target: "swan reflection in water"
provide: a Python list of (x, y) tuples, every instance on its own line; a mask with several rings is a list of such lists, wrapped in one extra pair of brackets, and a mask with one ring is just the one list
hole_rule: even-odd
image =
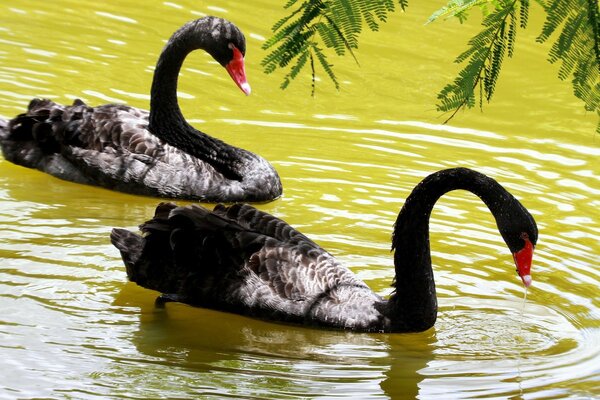
[[(557, 314), (548, 319), (549, 307), (531, 305), (528, 309), (528, 322), (519, 328), (521, 300), (503, 301), (497, 298), (471, 303), (467, 297), (445, 299), (440, 324), (424, 332), (400, 334), (376, 334), (312, 328), (271, 322), (175, 303), (157, 306), (147, 291), (132, 284), (125, 284), (112, 305), (134, 317), (131, 322), (134, 329), (125, 339), (133, 344), (140, 355), (132, 356), (130, 362), (139, 363), (145, 380), (155, 378), (164, 385), (156, 390), (164, 396), (185, 392), (195, 395), (225, 394), (242, 398), (273, 398), (276, 394), (311, 398), (330, 395), (367, 398), (384, 394), (390, 398), (446, 398), (450, 389), (455, 397), (494, 396), (517, 397), (525, 392), (535, 392), (552, 380), (565, 379), (554, 374), (552, 368), (541, 371), (535, 358), (552, 350), (564, 363), (575, 352), (581, 356), (575, 340), (556, 340), (563, 335), (566, 321)], [(131, 368), (112, 363), (111, 369), (101, 374), (120, 376)], [(177, 370), (178, 381), (170, 382), (164, 379), (165, 368)], [(576, 336), (577, 330), (570, 324), (570, 328)], [(560, 326), (561, 333), (552, 331)]]
[[(384, 392), (391, 396), (400, 392), (407, 398), (415, 398), (419, 390), (419, 382), (425, 378), (418, 373), (433, 357), (435, 331), (402, 335), (380, 334), (360, 334), (345, 331), (316, 329), (268, 322), (180, 304), (169, 304), (165, 307), (157, 307), (146, 291), (128, 284), (121, 291), (114, 305), (127, 308), (134, 307), (134, 313), (139, 314), (139, 329), (128, 338), (143, 356), (155, 361), (145, 366), (144, 378), (165, 382), (162, 396), (186, 391), (193, 395), (226, 394), (240, 398), (273, 398), (278, 393), (282, 396), (305, 396), (309, 398), (331, 395), (369, 395)], [(177, 369), (180, 376), (188, 376), (188, 380), (171, 385), (164, 379), (165, 367)], [(122, 375), (116, 364), (102, 374)], [(183, 374), (180, 370), (189, 371), (189, 375)]]

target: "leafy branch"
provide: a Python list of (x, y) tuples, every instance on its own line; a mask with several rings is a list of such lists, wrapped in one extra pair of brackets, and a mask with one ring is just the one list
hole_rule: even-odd
[[(549, 62), (563, 61), (558, 76), (562, 81), (571, 76), (575, 96), (584, 101), (586, 111), (596, 111), (600, 117), (600, 85), (599, 81), (600, 61), (600, 36), (598, 4), (596, 0), (553, 0), (546, 4), (542, 0), (537, 0), (547, 13), (547, 19), (537, 41), (543, 43), (562, 25), (562, 31), (549, 52)], [(520, 28), (526, 28), (530, 0), (495, 1), (496, 9), (487, 15), (482, 24), (485, 28), (469, 42), (470, 48), (454, 60), (459, 63), (469, 60), (468, 64), (459, 74), (455, 81), (442, 89), (438, 95), (439, 103), (436, 108), (441, 112), (453, 111), (446, 122), (453, 118), (460, 109), (473, 107), (475, 103), (476, 89), (479, 89), (479, 106), (482, 107), (484, 98), (489, 102), (492, 96), (505, 52), (512, 57), (516, 37), (517, 13)], [(430, 22), (440, 17), (456, 16), (462, 22), (466, 17), (466, 11), (478, 5), (485, 12), (490, 1), (480, 0), (451, 0), (448, 5), (431, 15)], [(600, 134), (600, 121), (596, 130)]]
[[(312, 78), (312, 93), (314, 96), (317, 68), (321, 68), (339, 90), (340, 85), (327, 55), (330, 49), (340, 56), (350, 53), (358, 63), (353, 51), (358, 48), (358, 39), (364, 23), (371, 31), (377, 31), (397, 5), (404, 11), (408, 5), (408, 0), (302, 0), (289, 0), (284, 7), (292, 12), (273, 26), (273, 36), (264, 43), (263, 49), (272, 51), (261, 61), (266, 73), (271, 73), (278, 69), (289, 69), (281, 85), (281, 89), (286, 89), (305, 67), (309, 66)], [(455, 59), (456, 64), (467, 63), (456, 78), (438, 93), (437, 109), (442, 112), (451, 112), (445, 123), (454, 117), (460, 109), (475, 107), (477, 103), (481, 109), (484, 101), (491, 102), (505, 56), (513, 57), (517, 31), (527, 27), (530, 0), (448, 0), (447, 4), (432, 15), (427, 22), (443, 18), (457, 17), (463, 23), (473, 8), (479, 8), (484, 14), (481, 31), (469, 40), (467, 49)], [(562, 80), (571, 79), (575, 96), (584, 102), (586, 110), (596, 112), (600, 118), (600, 17), (598, 0), (533, 0), (541, 5), (547, 15), (541, 34), (537, 38), (538, 42), (547, 42), (556, 32), (560, 31), (549, 53), (550, 63), (562, 62), (557, 76)], [(600, 119), (596, 130), (600, 134)]]
[[(544, 6), (547, 13), (547, 19), (537, 40), (539, 42), (546, 42), (561, 24), (563, 29), (553, 45), (549, 53), (549, 62), (554, 63), (560, 60), (562, 63), (558, 75), (562, 81), (572, 76), (574, 95), (583, 101), (587, 111), (596, 111), (600, 118), (600, 20), (598, 0), (552, 0)], [(595, 131), (600, 134), (600, 120)]]
[[(437, 110), (443, 112), (453, 111), (444, 123), (453, 118), (459, 110), (465, 107), (470, 108), (476, 104), (476, 97), (479, 97), (479, 105), (482, 109), (484, 99), (489, 102), (493, 96), (505, 55), (512, 57), (518, 28), (527, 28), (529, 0), (511, 0), (498, 2), (495, 9), (486, 16), (482, 23), (484, 29), (472, 38), (469, 42), (469, 48), (457, 57), (455, 63), (467, 62), (466, 67), (461, 70), (455, 80), (443, 88), (438, 95), (438, 101)], [(432, 16), (431, 20), (443, 15), (457, 16), (464, 19), (464, 13), (470, 8), (485, 3), (478, 0), (452, 0), (447, 6)]]
[[(299, 74), (309, 61), (312, 79), (312, 95), (315, 91), (316, 72), (315, 59), (323, 70), (339, 90), (339, 83), (325, 52), (324, 48), (333, 49), (336, 54), (340, 56), (350, 53), (358, 63), (353, 51), (358, 48), (358, 37), (362, 31), (363, 21), (371, 31), (378, 31), (380, 23), (386, 21), (389, 13), (395, 11), (395, 0), (306, 0), (300, 4), (297, 0), (289, 0), (285, 7), (286, 9), (295, 7), (290, 14), (276, 23), (272, 28), (274, 35), (264, 43), (263, 49), (272, 51), (262, 61), (262, 65), (266, 73), (271, 73), (279, 68), (283, 69), (291, 65), (281, 85), (282, 89), (286, 89), (294, 78)], [(407, 0), (397, 0), (403, 10), (407, 5)]]

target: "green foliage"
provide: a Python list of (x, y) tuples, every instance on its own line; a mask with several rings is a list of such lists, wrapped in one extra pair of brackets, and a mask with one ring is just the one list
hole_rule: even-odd
[[(316, 75), (315, 58), (319, 65), (339, 90), (339, 83), (325, 52), (324, 48), (332, 49), (337, 55), (342, 56), (348, 52), (356, 59), (353, 52), (358, 46), (358, 37), (362, 31), (363, 23), (372, 31), (378, 31), (380, 23), (386, 21), (389, 13), (395, 11), (396, 5), (395, 0), (306, 0), (300, 3), (296, 0), (291, 0), (285, 5), (285, 9), (295, 7), (291, 14), (277, 22), (272, 28), (274, 35), (263, 44), (263, 49), (271, 49), (270, 53), (263, 59), (262, 64), (266, 73), (271, 73), (279, 68), (283, 69), (289, 67), (289, 72), (285, 75), (281, 88), (286, 88), (291, 82), (300, 73), (310, 60), (310, 67), (312, 75), (312, 92), (314, 96)], [(407, 5), (407, 0), (398, 0), (399, 8), (404, 9)]]
[[(575, 96), (583, 100), (587, 111), (596, 111), (600, 117), (600, 25), (599, 6), (597, 0), (553, 0), (544, 5), (548, 15), (541, 33), (537, 39), (540, 43), (547, 41), (559, 27), (563, 27), (549, 53), (549, 60), (552, 64), (558, 61), (562, 62), (558, 75), (561, 80), (571, 78)], [(600, 121), (597, 127), (597, 133), (600, 133)]]
[[(339, 57), (349, 53), (356, 59), (353, 52), (358, 46), (358, 39), (364, 25), (375, 32), (397, 5), (404, 11), (409, 0), (289, 0), (285, 7), (292, 10), (291, 14), (277, 22), (272, 29), (274, 34), (262, 47), (271, 51), (262, 61), (265, 72), (270, 73), (278, 69), (288, 69), (281, 87), (286, 88), (308, 64), (312, 74), (312, 93), (315, 93), (316, 68), (320, 67), (339, 90), (339, 83), (328, 58), (328, 50), (333, 50)], [(493, 96), (505, 57), (513, 57), (518, 30), (527, 28), (530, 0), (448, 0), (447, 4), (432, 15), (427, 22), (454, 17), (464, 22), (473, 8), (479, 9), (483, 14), (482, 30), (468, 42), (468, 48), (454, 60), (465, 65), (456, 78), (439, 92), (437, 109), (442, 112), (451, 112), (447, 123), (460, 109), (474, 107), (477, 103), (482, 109), (484, 100), (489, 102)], [(562, 62), (558, 74), (560, 79), (571, 79), (575, 96), (584, 102), (586, 110), (597, 112), (600, 118), (600, 15), (598, 0), (533, 0), (542, 6), (548, 16), (537, 41), (544, 42), (557, 35), (549, 53), (550, 63)], [(600, 133), (600, 120), (596, 131)]]
[[(455, 63), (461, 63), (466, 62), (466, 66), (459, 72), (458, 76), (454, 81), (443, 88), (438, 95), (437, 111), (448, 112), (453, 111), (446, 122), (452, 118), (460, 109), (473, 107), (477, 102), (475, 98), (479, 98), (478, 105), (482, 108), (484, 99), (489, 102), (493, 96), (505, 56), (512, 57), (518, 28), (526, 28), (529, 4), (528, 0), (497, 1), (494, 10), (482, 10), (487, 14), (482, 23), (484, 28), (468, 42), (469, 48), (457, 57)], [(476, 6), (484, 6), (483, 1), (477, 0), (451, 0), (449, 4), (432, 16), (430, 20), (445, 16), (456, 16), (460, 19), (469, 9)]]

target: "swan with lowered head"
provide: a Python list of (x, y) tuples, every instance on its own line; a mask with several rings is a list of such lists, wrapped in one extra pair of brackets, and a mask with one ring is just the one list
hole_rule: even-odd
[(63, 106), (46, 99), (35, 99), (30, 102), (27, 112), (0, 124), (0, 143), (5, 158), (13, 163), (40, 170), (69, 181), (100, 186), (124, 192), (162, 197), (192, 199), (215, 202), (268, 201), (281, 196), (282, 188), (278, 174), (266, 160), (246, 150), (234, 147), (195, 129), (183, 117), (177, 101), (178, 74), (187, 55), (197, 49), (205, 50), (228, 71), (234, 81), (244, 93), (250, 94), (250, 87), (245, 76), (244, 57), (246, 48), (244, 36), (236, 26), (227, 20), (215, 17), (205, 17), (186, 24), (173, 34), (161, 53), (155, 69), (151, 90), (150, 112), (124, 105), (111, 104), (91, 108), (78, 99), (71, 106)]
[(436, 200), (451, 190), (462, 189), (473, 192), (486, 204), (495, 218), (499, 231), (513, 255), (519, 276), (527, 287), (531, 284), (530, 267), (538, 233), (534, 219), (521, 203), (492, 178), (464, 167), (435, 172), (414, 188), (397, 217), (393, 234), (395, 270), (394, 291), (387, 300), (373, 292), (348, 269), (315, 243), (283, 221), (249, 205), (217, 206), (212, 212), (197, 205), (178, 207), (170, 203), (160, 203), (153, 218), (141, 226), (144, 237), (124, 229), (113, 229), (110, 240), (120, 250), (129, 279), (141, 286), (161, 292), (160, 301), (174, 301), (271, 320), (370, 332), (405, 332), (426, 330), (434, 325), (437, 315), (437, 300), (429, 247), (429, 218)]

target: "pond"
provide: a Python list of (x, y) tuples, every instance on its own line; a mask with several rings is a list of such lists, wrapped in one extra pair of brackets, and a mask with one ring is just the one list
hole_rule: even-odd
[(271, 26), (286, 13), (283, 1), (185, 1), (140, 3), (131, 0), (96, 2), (11, 0), (0, 5), (0, 116), (8, 118), (24, 111), (31, 97), (45, 97), (66, 104), (79, 97), (92, 106), (115, 101), (147, 109), (153, 68), (165, 40), (184, 22), (210, 13), (232, 20), (245, 32), (247, 42), (246, 70), (254, 93), (246, 98), (217, 63), (199, 51), (187, 59), (180, 78), (180, 104), (187, 119), (198, 128), (232, 144), (260, 154), (275, 166), (283, 180), (284, 197), (257, 207), (285, 219), (346, 264), (377, 293), (388, 296), (394, 272), (390, 241), (394, 219), (411, 189), (425, 176), (440, 169), (462, 165), (491, 175), (520, 199), (536, 218), (540, 232), (533, 263), (533, 283), (523, 304), (524, 291), (511, 258), (484, 203), (468, 192), (452, 192), (439, 201), (430, 220), (432, 254), (440, 307), (436, 327), (416, 334), (358, 334), (285, 325), (177, 304), (154, 308), (155, 293), (128, 282), (117, 250), (109, 242), (112, 227), (134, 228), (152, 215), (158, 200), (72, 183), (0, 160), (0, 366), (0, 398), (415, 398), (428, 399), (467, 398), (589, 398), (600, 396), (600, 217), (600, 138), (595, 132), (596, 120), (571, 93), (570, 83), (557, 80), (558, 66), (546, 63), (547, 47), (534, 43), (543, 19), (533, 8), (529, 30), (520, 34), (515, 58), (506, 60), (493, 102), (480, 110), (461, 111), (447, 126), (435, 108), (436, 94), (459, 70), (452, 62), (478, 28), (476, 16), (464, 26), (453, 20), (423, 25), (429, 15), (443, 4), (435, 1), (411, 2), (407, 13), (394, 13), (378, 33), (365, 32), (356, 55), (360, 66), (349, 57), (331, 59), (342, 84), (339, 92), (321, 75), (314, 98), (310, 96), (310, 76), (303, 74), (285, 91), (278, 89), (284, 73), (263, 74), (260, 64)]

